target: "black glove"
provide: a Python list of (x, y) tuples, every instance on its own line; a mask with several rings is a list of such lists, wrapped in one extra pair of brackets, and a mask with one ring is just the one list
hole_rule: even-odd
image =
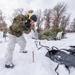
[(26, 23), (25, 21), (25, 25), (27, 29), (30, 29), (31, 25), (30, 23), (30, 19), (28, 19)]

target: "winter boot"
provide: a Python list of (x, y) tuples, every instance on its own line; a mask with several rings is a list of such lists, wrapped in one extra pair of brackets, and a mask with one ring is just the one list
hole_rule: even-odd
[(27, 51), (23, 51), (23, 53), (27, 53)]
[(20, 53), (27, 53), (27, 51), (20, 51)]
[(14, 66), (14, 64), (10, 64), (10, 65), (5, 64), (5, 67), (8, 68), (13, 68)]

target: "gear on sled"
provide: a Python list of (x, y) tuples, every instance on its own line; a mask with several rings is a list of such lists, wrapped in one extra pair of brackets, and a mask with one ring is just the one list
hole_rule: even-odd
[[(65, 65), (65, 67), (69, 72), (70, 74), (70, 67), (74, 67), (75, 69), (75, 59), (74, 61), (75, 57), (75, 46), (70, 46), (70, 49), (58, 49), (58, 48), (54, 46), (50, 48), (50, 47), (42, 45), (41, 44), (39, 41), (40, 48), (39, 46), (38, 50), (42, 48), (43, 47), (45, 47), (48, 51), (45, 56), (49, 58), (53, 61), (59, 64), (57, 66), (55, 69), (55, 71), (57, 74), (58, 75), (60, 74), (57, 72), (56, 72), (60, 64), (61, 66), (61, 64)], [(35, 42), (36, 46), (38, 45), (36, 44)]]
[[(69, 72), (70, 74), (70, 69), (68, 68), (73, 67), (75, 68), (75, 59), (74, 61), (75, 57), (75, 50), (73, 49), (58, 49), (58, 48), (53, 46), (51, 50), (46, 53), (46, 57), (50, 58), (51, 60), (59, 64), (57, 65), (58, 66), (62, 64), (65, 65), (65, 69), (66, 67)], [(59, 68), (56, 67), (55, 71)]]

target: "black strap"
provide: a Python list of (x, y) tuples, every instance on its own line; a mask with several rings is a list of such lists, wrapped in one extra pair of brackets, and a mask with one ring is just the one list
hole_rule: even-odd
[(59, 75), (59, 72), (58, 74), (57, 70), (59, 66), (59, 63), (55, 69), (55, 73), (56, 71), (57, 75)]
[(59, 50), (57, 47), (53, 46), (52, 45), (52, 50)]
[(70, 71), (69, 66), (65, 65), (65, 66), (69, 73), (70, 75)]

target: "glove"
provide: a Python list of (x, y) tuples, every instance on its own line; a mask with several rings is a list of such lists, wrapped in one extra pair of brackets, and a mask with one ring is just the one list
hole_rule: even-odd
[(25, 22), (26, 29), (30, 29), (31, 25), (30, 23), (30, 19), (28, 19), (27, 22)]

